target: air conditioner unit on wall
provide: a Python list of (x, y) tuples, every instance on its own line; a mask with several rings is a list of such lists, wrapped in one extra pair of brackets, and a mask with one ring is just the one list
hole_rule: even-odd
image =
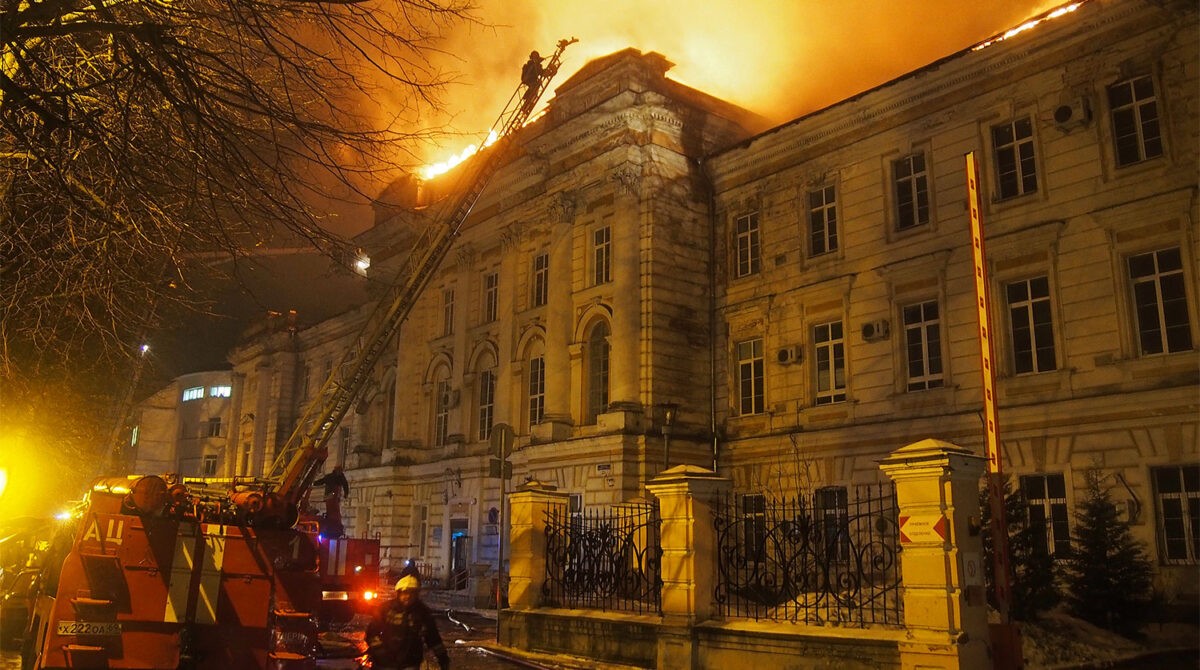
[(801, 345), (790, 345), (792, 346), (783, 347), (778, 350), (776, 354), (777, 362), (782, 365), (789, 365), (799, 363), (802, 359), (803, 349)]
[(864, 340), (870, 342), (880, 341), (889, 337), (890, 329), (888, 320), (884, 319), (880, 319), (863, 323), (861, 329), (861, 333)]
[(1083, 127), (1089, 124), (1092, 118), (1092, 112), (1090, 102), (1088, 98), (1080, 96), (1064, 102), (1055, 108), (1053, 115), (1055, 124), (1060, 130), (1067, 131), (1079, 127)]

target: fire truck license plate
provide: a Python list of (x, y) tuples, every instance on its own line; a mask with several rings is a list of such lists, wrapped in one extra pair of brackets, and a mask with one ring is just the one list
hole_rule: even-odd
[(115, 622), (57, 621), (57, 635), (80, 635), (84, 636), (93, 635), (119, 635), (121, 631), (120, 622)]

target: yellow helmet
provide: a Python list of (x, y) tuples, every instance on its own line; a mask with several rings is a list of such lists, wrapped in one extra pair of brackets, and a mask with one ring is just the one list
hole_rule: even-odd
[(395, 591), (420, 590), (420, 583), (418, 578), (414, 575), (407, 575), (400, 578), (395, 585)]

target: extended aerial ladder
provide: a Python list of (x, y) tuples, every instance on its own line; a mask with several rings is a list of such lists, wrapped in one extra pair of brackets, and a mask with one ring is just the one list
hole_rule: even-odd
[(525, 124), (559, 68), (565, 48), (578, 40), (559, 40), (555, 51), (544, 66), (533, 91), (523, 84), (517, 87), (493, 127), (498, 135), (495, 142), (471, 161), (474, 172), (448, 206), (449, 215), (444, 223), (436, 223), (426, 228), (416, 242), (387, 294), (368, 318), (353, 346), (333, 369), (314, 399), (301, 414), (293, 432), (266, 473), (266, 490), (245, 492), (239, 503), (257, 524), (290, 525), (295, 522), (298, 506), (327, 454), (327, 446), (337, 427), (369, 383), (374, 368), (451, 248), (463, 225), (488, 183), (500, 166), (515, 132)]
[(76, 516), (60, 535), (64, 557), (56, 557), (42, 574), (23, 642), (23, 668), (97, 668), (222, 670), (228, 668), (312, 670), (316, 639), (313, 615), (323, 600), (319, 553), (330, 541), (316, 542), (309, 531), (296, 527), (300, 505), (326, 455), (330, 437), (371, 380), (372, 372), (446, 255), (486, 185), (498, 169), (516, 131), (524, 125), (561, 64), (561, 55), (573, 40), (561, 40), (533, 87), (519, 86), (496, 123), (497, 141), (465, 167), (475, 168), (447, 201), (448, 218), (427, 228), (413, 246), (394, 283), (367, 320), (356, 341), (305, 410), (265, 478), (222, 483), (136, 475), (98, 479)]

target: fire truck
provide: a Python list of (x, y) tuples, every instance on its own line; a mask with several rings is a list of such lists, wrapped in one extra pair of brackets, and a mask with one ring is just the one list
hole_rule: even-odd
[(22, 650), (23, 669), (107, 668), (162, 670), (306, 669), (315, 667), (317, 619), (325, 588), (342, 578), (339, 569), (354, 565), (341, 538), (322, 538), (312, 523), (301, 523), (301, 507), (326, 456), (328, 440), (369, 382), (376, 364), (446, 255), (487, 183), (497, 170), (515, 132), (524, 125), (561, 64), (562, 52), (575, 39), (561, 40), (536, 81), (520, 84), (494, 126), (498, 139), (466, 166), (472, 168), (445, 202), (448, 216), (425, 230), (343, 360), (333, 370), (264, 476), (218, 481), (151, 475), (100, 478), (56, 539), (36, 586)]

